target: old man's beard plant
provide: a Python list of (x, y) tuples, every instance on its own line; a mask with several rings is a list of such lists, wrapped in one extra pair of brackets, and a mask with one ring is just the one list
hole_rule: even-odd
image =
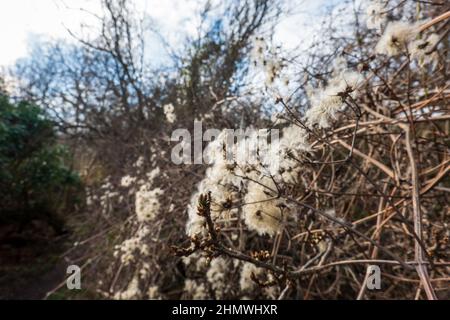
[[(270, 167), (235, 163), (223, 166), (220, 154), (214, 156), (215, 162), (208, 170), (189, 206), (187, 232), (191, 239), (190, 247), (176, 250), (180, 255), (196, 257), (185, 261), (191, 277), (199, 277), (198, 261), (210, 262), (208, 272), (217, 272), (217, 264), (225, 264), (223, 275), (233, 270), (223, 281), (224, 286), (218, 286), (219, 278), (204, 280), (212, 286), (213, 298), (247, 298), (249, 290), (251, 298), (273, 298), (322, 296), (325, 292), (339, 298), (341, 288), (352, 288), (355, 298), (367, 295), (364, 276), (358, 282), (356, 274), (363, 275), (368, 262), (381, 263), (388, 274), (391, 286), (408, 287), (399, 278), (415, 277), (423, 287), (423, 296), (433, 300), (444, 284), (432, 280), (426, 265), (433, 263), (436, 267), (432, 271), (445, 276), (447, 269), (448, 246), (447, 211), (429, 201), (427, 196), (441, 197), (446, 195), (436, 190), (448, 170), (448, 150), (428, 140), (438, 132), (429, 128), (431, 120), (444, 130), (442, 138), (448, 138), (448, 112), (444, 111), (448, 94), (446, 87), (445, 60), (441, 60), (439, 52), (443, 37), (433, 31), (434, 22), (419, 21), (413, 23), (388, 22), (375, 48), (377, 54), (368, 62), (362, 62), (352, 71), (340, 56), (327, 85), (307, 90), (311, 105), (303, 116), (281, 98), (276, 101), (284, 106), (284, 117), (290, 125), (281, 129), (284, 133), (281, 141), (298, 141), (300, 145), (283, 150), (279, 170), (272, 172)], [(384, 74), (380, 74), (380, 67), (372, 68), (386, 59), (384, 55), (404, 57), (403, 72), (389, 73), (389, 60)], [(441, 73), (433, 83), (419, 81), (440, 66)], [(264, 50), (263, 38), (255, 41), (257, 59)], [(240, 275), (240, 289), (229, 285), (236, 274)], [(426, 154), (433, 154), (422, 167), (419, 159)], [(339, 276), (348, 280), (339, 282)], [(393, 67), (398, 60), (391, 60)], [(188, 290), (187, 297), (194, 297)], [(419, 198), (420, 204), (413, 205)]]
[[(434, 10), (429, 18), (403, 19), (391, 18), (390, 4), (382, 2), (367, 9), (367, 25), (375, 34), (353, 40), (318, 66), (302, 69), (308, 80), (301, 85), (302, 95), (299, 99), (279, 95), (271, 101), (281, 112), (274, 119), (261, 121), (269, 128), (279, 130), (280, 136), (265, 153), (255, 149), (256, 162), (240, 158), (240, 152), (258, 144), (253, 134), (229, 147), (226, 130), (206, 147), (206, 155), (211, 161), (207, 168), (199, 173), (190, 167), (175, 167), (166, 161), (168, 150), (155, 150), (153, 159), (144, 159), (146, 168), (117, 177), (90, 193), (90, 206), (101, 206), (105, 216), (120, 207), (123, 212), (130, 212), (114, 241), (114, 263), (108, 269), (109, 274), (97, 288), (104, 297), (122, 299), (159, 298), (208, 299), (308, 299), (339, 298), (448, 298), (448, 220), (449, 122), (447, 65), (448, 59), (448, 14)], [(284, 71), (292, 66), (286, 60), (278, 61), (279, 52), (270, 49), (264, 37), (256, 37), (250, 59), (255, 72), (263, 73), (265, 87), (278, 85)], [(379, 265), (383, 275), (383, 291), (369, 291), (365, 285), (367, 265)], [(167, 105), (162, 108), (168, 125), (176, 124), (181, 106)], [(319, 74), (313, 70), (320, 67), (324, 70)]]

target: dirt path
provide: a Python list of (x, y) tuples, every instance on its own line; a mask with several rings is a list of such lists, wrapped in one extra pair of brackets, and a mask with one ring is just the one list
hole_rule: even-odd
[(30, 299), (35, 300), (45, 298), (46, 294), (64, 281), (66, 274), (66, 263), (59, 257), (64, 249), (64, 244), (66, 237), (56, 236), (52, 228), (40, 221), (36, 221), (25, 228), (20, 228), (17, 226), (0, 226), (0, 299)]

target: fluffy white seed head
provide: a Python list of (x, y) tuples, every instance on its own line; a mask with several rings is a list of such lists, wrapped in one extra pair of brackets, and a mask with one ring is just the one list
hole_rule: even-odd
[(428, 65), (431, 65), (432, 69), (435, 69), (439, 57), (437, 51), (433, 49), (439, 41), (439, 35), (434, 33), (423, 39), (419, 39), (412, 41), (408, 47), (408, 49), (412, 59), (416, 60), (419, 66), (422, 68)]
[(158, 197), (163, 194), (163, 190), (156, 188), (150, 191), (148, 185), (143, 185), (136, 194), (135, 208), (138, 221), (143, 222), (147, 222), (153, 220), (156, 216), (160, 208), (160, 203)]
[(174, 123), (176, 120), (176, 116), (174, 112), (174, 108), (173, 104), (168, 104), (163, 107), (166, 118), (169, 123)]
[(121, 178), (121, 186), (124, 187), (130, 187), (134, 182), (135, 184), (136, 178), (134, 177), (132, 177), (128, 175)]
[(305, 113), (306, 124), (311, 128), (315, 126), (322, 129), (330, 127), (332, 120), (337, 119), (337, 113), (345, 107), (344, 101), (340, 94), (348, 89), (352, 89), (350, 95), (354, 98), (357, 93), (357, 87), (362, 79), (362, 75), (356, 72), (344, 70), (338, 73), (335, 69), (335, 76), (329, 80), (328, 85), (322, 89), (310, 89), (308, 92), (312, 107)]
[(125, 290), (117, 292), (114, 296), (114, 299), (119, 300), (131, 300), (138, 299), (141, 294), (141, 291), (139, 287), (139, 277), (135, 276), (130, 282)]
[(261, 268), (256, 267), (254, 264), (247, 262), (243, 264), (240, 276), (240, 282), (239, 280), (240, 287), (242, 291), (251, 291), (255, 289), (256, 285), (255, 281), (253, 281), (252, 276), (252, 274), (256, 277), (265, 271)]
[(387, 20), (387, 14), (385, 8), (385, 7), (382, 1), (372, 1), (374, 2), (370, 3), (366, 10), (366, 20), (367, 28), (370, 29), (375, 29), (381, 32), (382, 26)]
[(275, 199), (275, 195), (270, 195), (270, 191), (264, 186), (268, 186), (272, 189), (277, 189), (273, 182), (268, 178), (264, 179), (261, 179), (261, 184), (254, 182), (250, 182), (248, 186), (248, 191), (244, 199), (245, 203), (244, 210), (243, 208), (245, 222), (249, 229), (255, 231), (261, 235), (267, 234), (271, 236), (275, 235), (280, 229), (282, 221), (282, 211)]
[(384, 54), (390, 56), (395, 56), (406, 50), (409, 43), (417, 35), (419, 23), (410, 23), (402, 21), (396, 21), (388, 23), (388, 24), (375, 49), (378, 54)]
[(186, 279), (185, 282), (184, 291), (188, 296), (194, 300), (203, 300), (207, 298), (208, 294), (205, 285), (194, 280), (188, 279)]

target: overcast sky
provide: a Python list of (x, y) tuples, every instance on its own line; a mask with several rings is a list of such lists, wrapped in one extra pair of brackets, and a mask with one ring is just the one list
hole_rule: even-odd
[[(81, 32), (81, 25), (86, 24), (90, 25), (95, 24), (95, 18), (86, 12), (100, 12), (100, 0), (1, 0), (0, 5), (0, 42), (2, 46), (0, 53), (0, 68), (13, 64), (19, 58), (26, 57), (28, 50), (28, 45), (40, 38), (72, 40), (66, 28), (76, 32)], [(152, 18), (169, 44), (174, 45), (185, 36), (194, 32), (198, 22), (194, 19), (202, 1), (193, 0), (134, 0), (137, 9)], [(303, 4), (297, 8), (294, 8), (298, 12), (283, 21), (277, 29), (275, 40), (289, 47), (295, 46), (302, 41), (307, 33), (306, 25), (311, 25), (311, 15), (318, 15), (325, 4), (329, 4), (331, 0), (303, 0)], [(162, 46), (157, 37), (153, 37), (150, 55), (158, 56), (162, 54)]]

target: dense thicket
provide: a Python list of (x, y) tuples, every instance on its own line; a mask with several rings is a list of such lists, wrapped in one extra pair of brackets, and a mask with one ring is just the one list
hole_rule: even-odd
[[(82, 217), (73, 254), (74, 261), (83, 261), (91, 291), (101, 297), (123, 299), (193, 298), (198, 299), (223, 298), (315, 299), (332, 298), (448, 298), (448, 174), (449, 166), (448, 61), (449, 5), (435, 1), (377, 1), (345, 2), (334, 7), (316, 30), (310, 48), (289, 52), (271, 42), (273, 27), (283, 17), (281, 4), (265, 0), (233, 2), (228, 6), (205, 6), (198, 38), (189, 40), (170, 68), (150, 69), (146, 64), (140, 23), (124, 0), (103, 0), (102, 30), (96, 39), (79, 39), (80, 47), (49, 46), (18, 66), (17, 75), (24, 80), (20, 93), (52, 114), (76, 155), (76, 162), (86, 185), (86, 207), (77, 214)], [(225, 158), (226, 130), (205, 148), (212, 162), (208, 165), (175, 165), (171, 160), (171, 134), (176, 127), (193, 131), (194, 120), (202, 120), (204, 128), (269, 128), (281, 130), (280, 141), (272, 143), (280, 158), (259, 154), (255, 163)], [(375, 264), (382, 268), (382, 291), (366, 290), (366, 266)], [(232, 151), (258, 144), (252, 134), (243, 142), (237, 142)]]

